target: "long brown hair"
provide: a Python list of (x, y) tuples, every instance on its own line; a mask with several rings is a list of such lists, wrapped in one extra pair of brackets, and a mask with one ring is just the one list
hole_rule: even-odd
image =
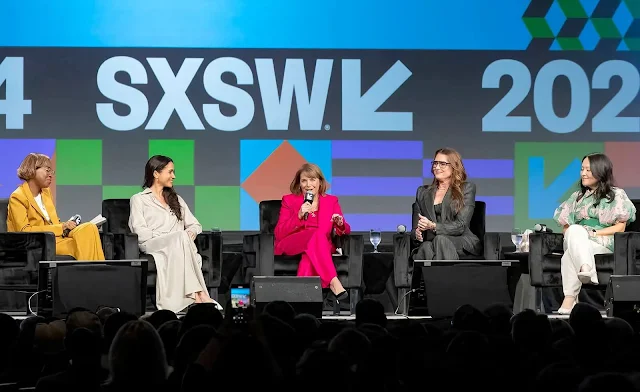
[[(148, 160), (145, 167), (145, 174), (143, 188), (150, 188), (154, 182), (154, 171), (161, 172), (170, 162), (174, 162), (171, 158), (161, 155), (155, 155)], [(164, 187), (162, 191), (163, 197), (178, 220), (182, 220), (182, 211), (176, 191), (173, 187)]]
[(311, 163), (305, 163), (299, 168), (294, 177), (291, 183), (289, 188), (291, 193), (297, 195), (301, 194), (302, 192), (300, 185), (301, 176), (303, 173), (312, 178), (318, 178), (320, 183), (318, 191), (318, 195), (325, 195), (328, 188), (328, 184), (319, 166), (315, 164)]
[[(464, 206), (464, 198), (462, 188), (467, 179), (467, 174), (462, 161), (461, 155), (455, 150), (451, 148), (442, 148), (435, 151), (434, 158), (439, 154), (443, 154), (447, 156), (452, 170), (451, 182), (450, 187), (454, 210), (458, 213)], [(434, 176), (431, 186), (438, 186), (438, 182), (433, 172), (434, 168), (432, 166), (431, 171)]]

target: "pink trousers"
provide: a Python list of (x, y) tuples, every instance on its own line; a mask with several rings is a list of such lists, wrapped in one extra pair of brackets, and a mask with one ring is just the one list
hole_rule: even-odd
[(319, 276), (321, 279), (322, 287), (327, 289), (331, 280), (337, 276), (337, 273), (333, 262), (332, 255), (333, 244), (326, 234), (321, 232), (314, 228), (309, 228), (291, 235), (281, 240), (280, 247), (283, 255), (294, 255), (301, 254), (301, 258), (296, 276)]

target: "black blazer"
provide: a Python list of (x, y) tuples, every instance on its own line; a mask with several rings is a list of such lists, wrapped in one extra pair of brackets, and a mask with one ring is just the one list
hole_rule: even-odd
[[(482, 246), (480, 241), (475, 234), (470, 231), (470, 224), (475, 208), (475, 202), (476, 188), (475, 184), (466, 181), (462, 186), (464, 206), (457, 214), (452, 206), (451, 190), (448, 190), (442, 201), (442, 212), (441, 216), (442, 222), (437, 223), (434, 208), (434, 202), (436, 187), (432, 185), (421, 186), (417, 189), (416, 200), (414, 204), (412, 220), (412, 238), (415, 239), (415, 231), (417, 227), (420, 214), (437, 224), (436, 225), (435, 235), (440, 235), (457, 236), (463, 238), (463, 249), (468, 252), (476, 255), (482, 253)], [(427, 240), (433, 239), (433, 232), (428, 231), (422, 235)]]

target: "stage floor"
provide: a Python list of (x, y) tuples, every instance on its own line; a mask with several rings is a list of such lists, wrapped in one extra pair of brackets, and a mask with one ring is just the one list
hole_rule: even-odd
[[(442, 318), (434, 319), (429, 316), (411, 316), (397, 315), (389, 312), (386, 316), (388, 320), (415, 320), (428, 322), (431, 321), (442, 321)], [(332, 321), (355, 321), (356, 315), (351, 315), (347, 312), (343, 312), (339, 315), (334, 315), (330, 312), (323, 312), (321, 320)], [(31, 317), (23, 312), (6, 312), (4, 313), (12, 317), (16, 320), (22, 320)], [(569, 315), (551, 314), (547, 314), (548, 318), (553, 319), (569, 319)], [(178, 313), (178, 317), (182, 317), (185, 313)], [(151, 312), (146, 312), (145, 317), (153, 313)], [(603, 318), (607, 318), (606, 314), (602, 314)]]

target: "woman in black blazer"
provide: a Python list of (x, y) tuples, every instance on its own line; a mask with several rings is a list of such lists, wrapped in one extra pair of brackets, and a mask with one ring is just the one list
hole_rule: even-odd
[(413, 212), (412, 238), (420, 244), (413, 257), (414, 260), (456, 260), (465, 255), (479, 255), (482, 251), (481, 241), (470, 230), (470, 222), (474, 212), (476, 188), (475, 184), (466, 181), (467, 175), (460, 154), (454, 150), (447, 147), (436, 151), (431, 170), (434, 177), (432, 184), (418, 187)]

